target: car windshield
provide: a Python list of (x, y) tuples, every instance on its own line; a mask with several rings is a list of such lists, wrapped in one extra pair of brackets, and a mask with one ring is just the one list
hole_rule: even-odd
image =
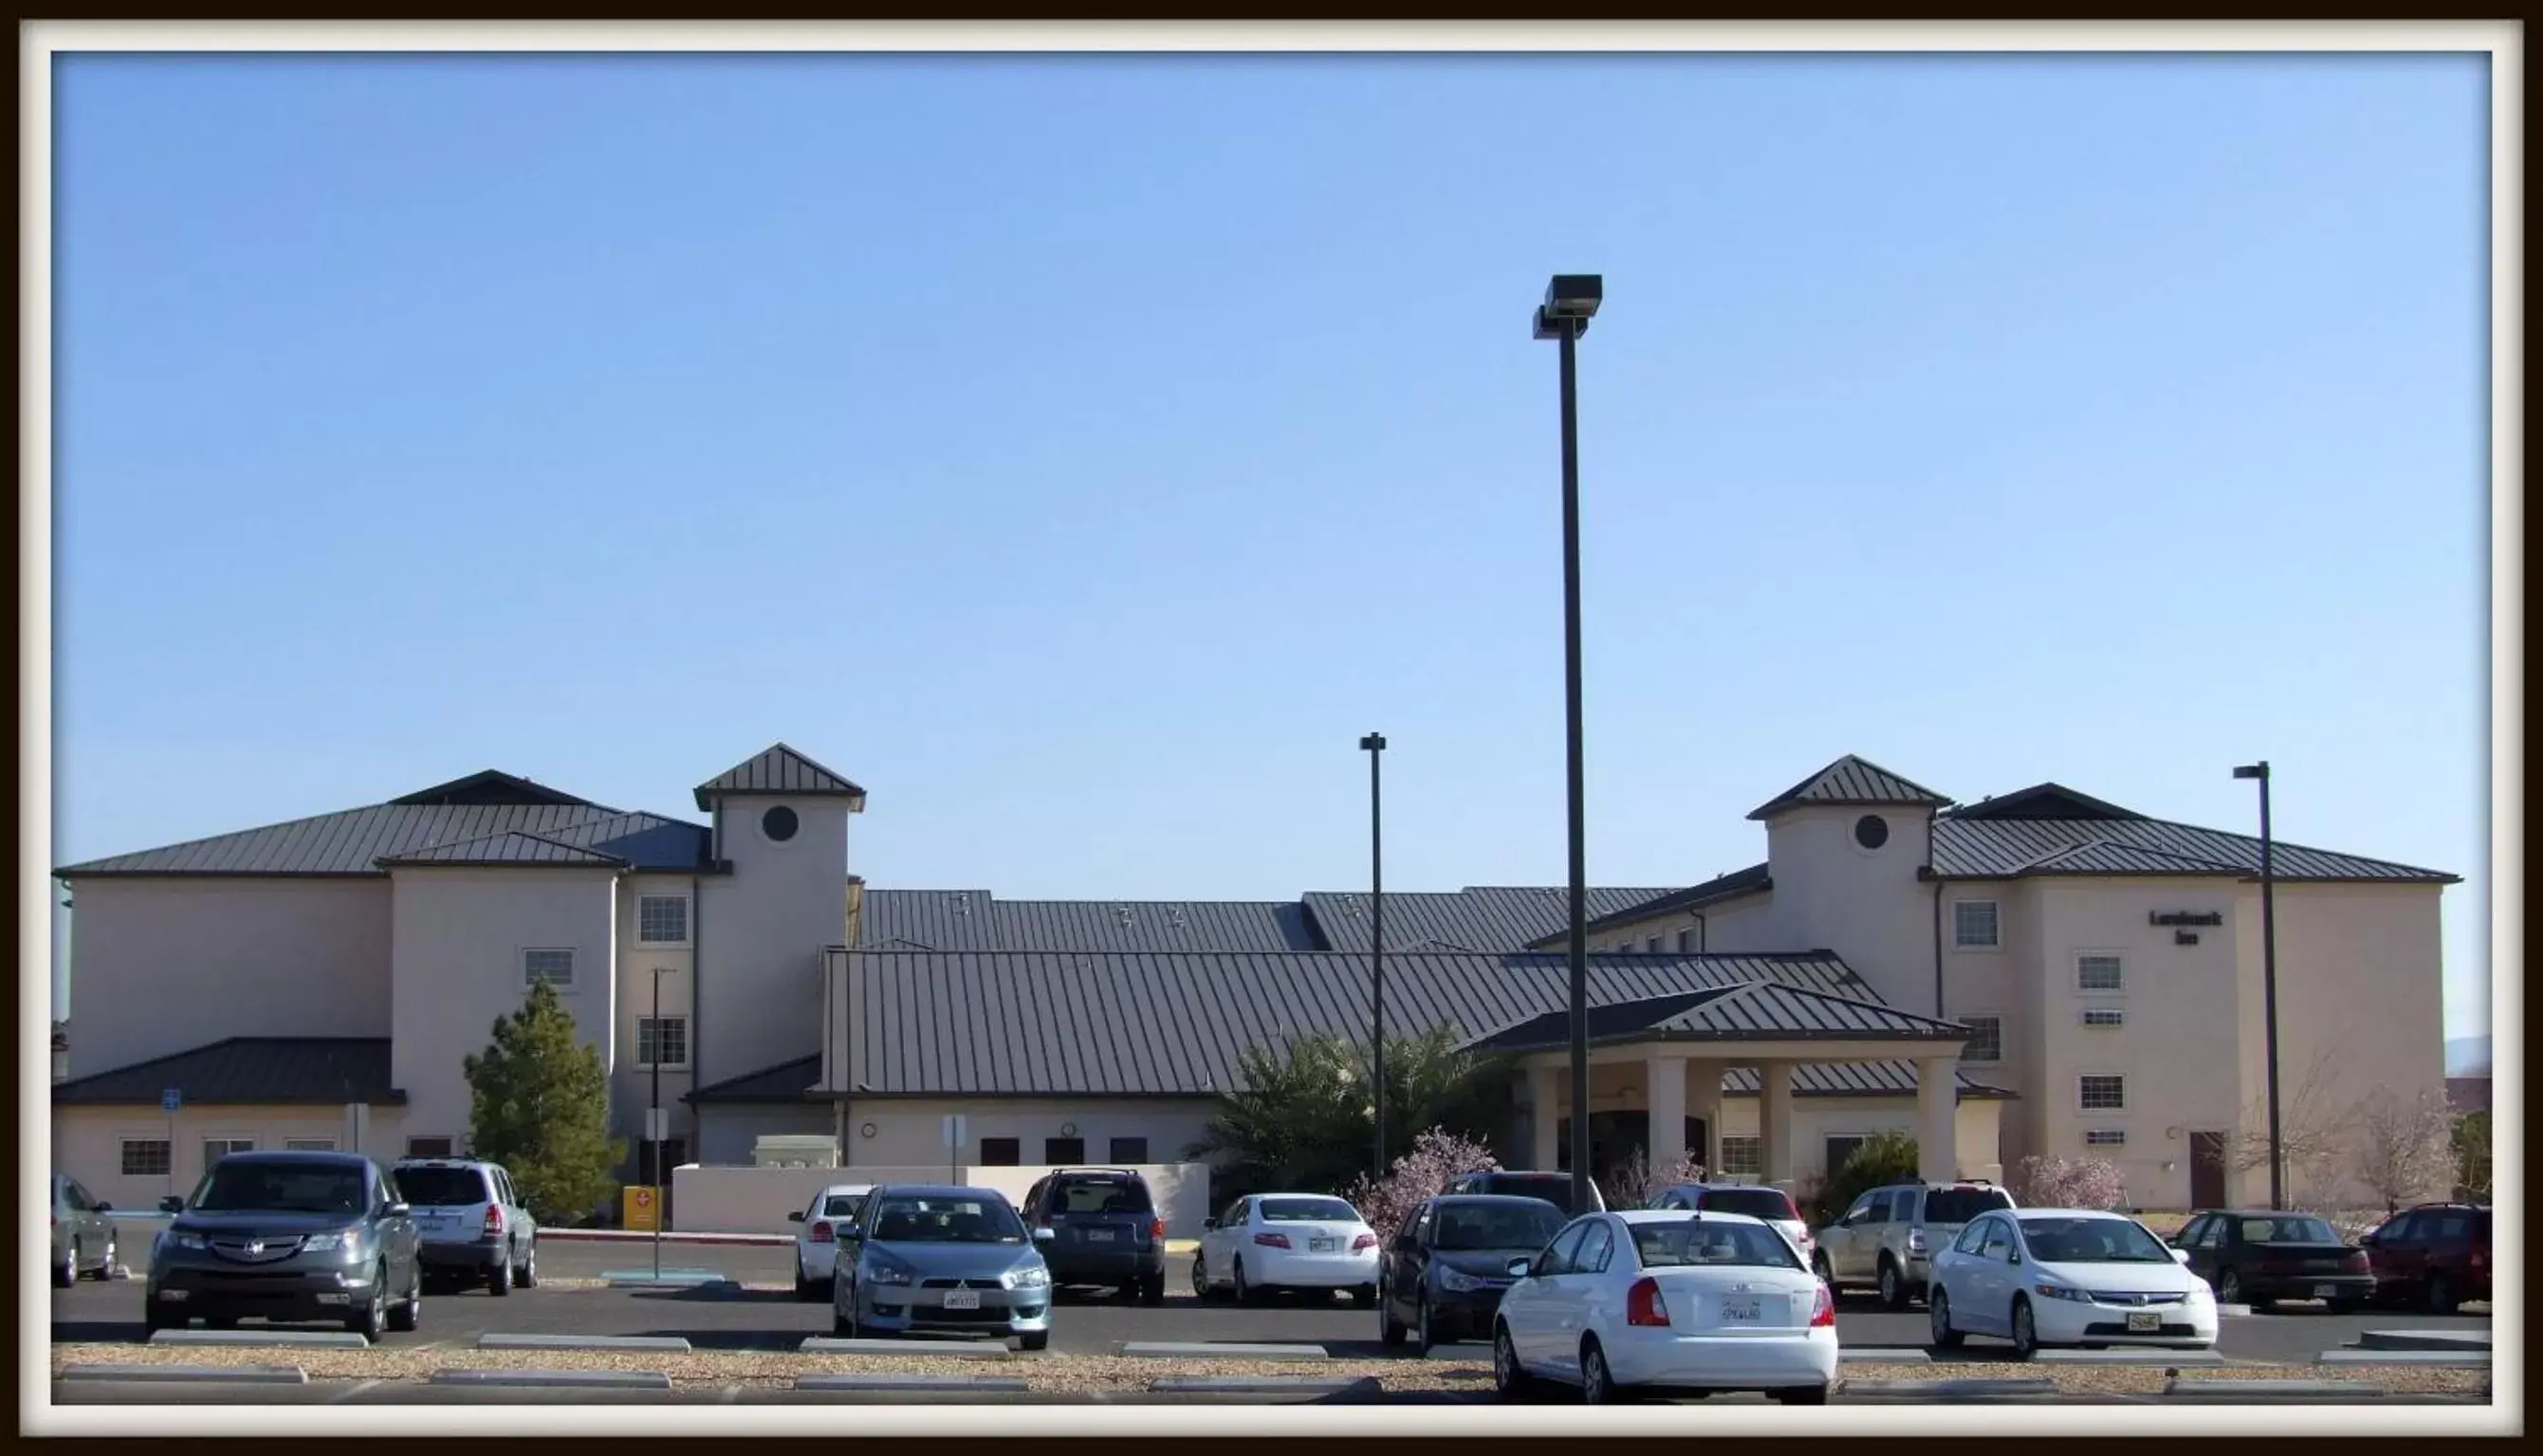
[(1740, 1214), (1767, 1220), (1796, 1220), (1799, 1216), (1787, 1195), (1780, 1190), (1769, 1188), (1707, 1189), (1700, 1194), (1700, 1206), (1707, 1211)]
[(2247, 1243), (2315, 1244), (2339, 1244), (2345, 1242), (2324, 1219), (2309, 1217), (2269, 1216), (2244, 1218), (2239, 1221), (2242, 1240)]
[(491, 1199), (482, 1175), (473, 1169), (456, 1168), (403, 1167), (395, 1170), (393, 1177), (404, 1199), (414, 1207), (440, 1207), (486, 1203)]
[(2172, 1254), (2160, 1241), (2133, 1221), (2118, 1218), (2032, 1218), (2021, 1220), (2022, 1235), (2034, 1258), (2047, 1264), (2125, 1263), (2159, 1264), (2172, 1262)]
[(1532, 1199), (1525, 1202), (1441, 1205), (1437, 1211), (1433, 1246), (1440, 1250), (1539, 1250), (1548, 1244), (1565, 1223), (1561, 1211), (1549, 1204)]
[(821, 1217), (833, 1219), (853, 1218), (865, 1202), (866, 1194), (831, 1194), (825, 1198), (821, 1212)]
[(1988, 1211), (2013, 1207), (2012, 1198), (1999, 1188), (1937, 1188), (1927, 1192), (1924, 1219), (1929, 1224), (1957, 1225), (1965, 1223)]
[(198, 1186), (191, 1203), (192, 1209), (208, 1212), (242, 1211), (351, 1214), (365, 1211), (365, 1181), (359, 1168), (336, 1164), (282, 1164), (246, 1161), (233, 1157), (216, 1166)]
[(1062, 1182), (1055, 1191), (1051, 1211), (1061, 1215), (1094, 1213), (1134, 1214), (1152, 1212), (1152, 1206), (1148, 1190), (1141, 1181), (1126, 1179), (1080, 1179)]
[(899, 1195), (886, 1198), (877, 1214), (874, 1239), (888, 1243), (1005, 1243), (1025, 1241), (1026, 1230), (1004, 1199), (967, 1197)]
[(1791, 1247), (1771, 1229), (1758, 1224), (1689, 1218), (1681, 1221), (1633, 1222), (1630, 1227), (1643, 1267), (1737, 1265), (1800, 1269), (1801, 1265)]
[(1568, 1175), (1552, 1175), (1534, 1176), (1496, 1176), (1487, 1183), (1485, 1190), (1497, 1194), (1526, 1196), (1542, 1199), (1567, 1212), (1572, 1212), (1572, 1181)]
[(1358, 1222), (1358, 1213), (1343, 1199), (1324, 1197), (1281, 1197), (1261, 1199), (1258, 1204), (1262, 1219), (1268, 1222), (1294, 1221), (1326, 1221)]

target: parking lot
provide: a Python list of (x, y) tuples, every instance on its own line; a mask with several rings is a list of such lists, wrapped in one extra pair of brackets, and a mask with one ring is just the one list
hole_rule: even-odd
[[(420, 1331), (387, 1336), (384, 1348), (466, 1348), (484, 1334), (679, 1337), (701, 1351), (792, 1351), (807, 1338), (831, 1333), (827, 1305), (796, 1302), (791, 1293), (791, 1247), (663, 1244), (664, 1269), (711, 1269), (740, 1288), (602, 1288), (598, 1282), (610, 1272), (653, 1269), (653, 1249), (644, 1243), (553, 1241), (540, 1249), (542, 1287), (496, 1298), (480, 1289), (427, 1297)], [(1179, 1281), (1161, 1307), (1139, 1307), (1099, 1295), (1064, 1292), (1054, 1323), (1051, 1351), (1066, 1355), (1112, 1355), (1128, 1341), (1319, 1344), (1337, 1358), (1377, 1359), (1390, 1354), (1378, 1341), (1374, 1314), (1339, 1300), (1322, 1304), (1288, 1301), (1258, 1308), (1198, 1303)], [(2273, 1312), (2224, 1320), (2218, 1349), (2230, 1362), (2309, 1366), (2319, 1352), (2351, 1344), (2364, 1330), (2490, 1329), (2484, 1306), (2450, 1318), (2388, 1312), (2335, 1316), (2311, 1304), (2288, 1304)], [(56, 1344), (140, 1342), (143, 1339), (141, 1281), (136, 1278), (52, 1290), (52, 1339)], [(1852, 1297), (1839, 1307), (1839, 1339), (1848, 1347), (1922, 1348), (1928, 1328), (1922, 1306), (1891, 1314)], [(2000, 1361), (2006, 1357), (1998, 1342), (1974, 1338), (1965, 1350), (1935, 1361)], [(1489, 1358), (1486, 1345), (1458, 1346), (1479, 1363)]]

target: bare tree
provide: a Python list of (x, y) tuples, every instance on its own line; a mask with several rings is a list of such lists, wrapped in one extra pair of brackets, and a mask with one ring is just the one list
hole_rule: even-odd
[(1652, 1200), (1678, 1184), (1703, 1182), (1705, 1172), (1692, 1152), (1682, 1153), (1672, 1165), (1654, 1169), (1642, 1147), (1636, 1147), (1615, 1176), (1615, 1187), (1610, 1190), (1615, 1208), (1638, 1209), (1650, 1206)]
[(2388, 1210), (2447, 1188), (2453, 1162), (2451, 1112), (2442, 1099), (2427, 1089), (2407, 1100), (2387, 1088), (2380, 1088), (2358, 1103), (2356, 1175), (2365, 1188), (2380, 1197)]
[[(2283, 1169), (2287, 1201), (2295, 1208), (2326, 1212), (2336, 1205), (2354, 1159), (2356, 1110), (2338, 1101), (2337, 1086), (2344, 1057), (2341, 1047), (2332, 1044), (2318, 1051), (2292, 1086), (2281, 1080), (2278, 1154)], [(2240, 1172), (2267, 1171), (2273, 1164), (2266, 1092), (2245, 1111), (2244, 1128), (2235, 1141), (2234, 1166)]]

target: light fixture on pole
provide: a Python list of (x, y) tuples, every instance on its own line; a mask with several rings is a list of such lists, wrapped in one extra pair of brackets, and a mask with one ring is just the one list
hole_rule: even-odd
[(1371, 903), (1373, 1121), (1375, 1126), (1372, 1179), (1381, 1182), (1386, 1174), (1385, 1085), (1382, 864), (1380, 759), (1387, 742), (1382, 734), (1372, 731), (1359, 739), (1359, 747), (1368, 753), (1370, 770)]
[(1565, 620), (1569, 875), (1569, 935), (1571, 1060), (1571, 1167), (1574, 1209), (1586, 1210), (1589, 1204), (1588, 1069), (1586, 1039), (1585, 855), (1583, 794), (1576, 345), (1600, 306), (1604, 286), (1600, 274), (1554, 275), (1534, 318), (1534, 338), (1559, 342)]
[(2269, 762), (2234, 767), (2233, 778), (2259, 782), (2261, 839), (2260, 880), (2262, 892), (2265, 1018), (2265, 1067), (2272, 1210), (2284, 1210), (2284, 1162), (2281, 1141), (2275, 974), (2274, 968), (2273, 843), (2271, 813), (2271, 772)]

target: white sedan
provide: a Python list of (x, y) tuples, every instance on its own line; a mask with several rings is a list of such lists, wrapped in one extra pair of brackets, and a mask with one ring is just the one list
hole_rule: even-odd
[(830, 1298), (837, 1249), (836, 1232), (854, 1223), (872, 1185), (831, 1185), (815, 1194), (806, 1209), (789, 1213), (789, 1220), (801, 1225), (796, 1238), (796, 1299), (807, 1302)]
[(2147, 1344), (2205, 1347), (2216, 1343), (2219, 1312), (2206, 1282), (2185, 1266), (2187, 1251), (2172, 1249), (2132, 1218), (2096, 1209), (1999, 1209), (1974, 1220), (1933, 1258), (1929, 1307), (1932, 1342), (1938, 1348), (1957, 1347), (1969, 1333), (2011, 1341), (2017, 1357), (2027, 1359), (2042, 1346), (2065, 1344)]
[(1785, 1237), (1756, 1217), (1686, 1210), (1638, 1210), (1592, 1214), (1570, 1222), (1541, 1254), (1509, 1264), (1518, 1281), (1503, 1296), (1495, 1322), (1493, 1352), (1496, 1387), (1513, 1398), (1540, 1378), (1578, 1386), (1588, 1403), (1614, 1403), (1639, 1390), (1768, 1392), (1787, 1404), (1824, 1404), (1839, 1360), (1833, 1297)]
[(1316, 1291), (1329, 1299), (1333, 1290), (1349, 1289), (1362, 1307), (1374, 1307), (1379, 1275), (1380, 1253), (1375, 1232), (1347, 1200), (1328, 1195), (1274, 1193), (1238, 1198), (1221, 1217), (1206, 1221), (1192, 1275), (1195, 1294), (1206, 1300), (1225, 1287), (1241, 1302), (1253, 1303), (1281, 1290)]

